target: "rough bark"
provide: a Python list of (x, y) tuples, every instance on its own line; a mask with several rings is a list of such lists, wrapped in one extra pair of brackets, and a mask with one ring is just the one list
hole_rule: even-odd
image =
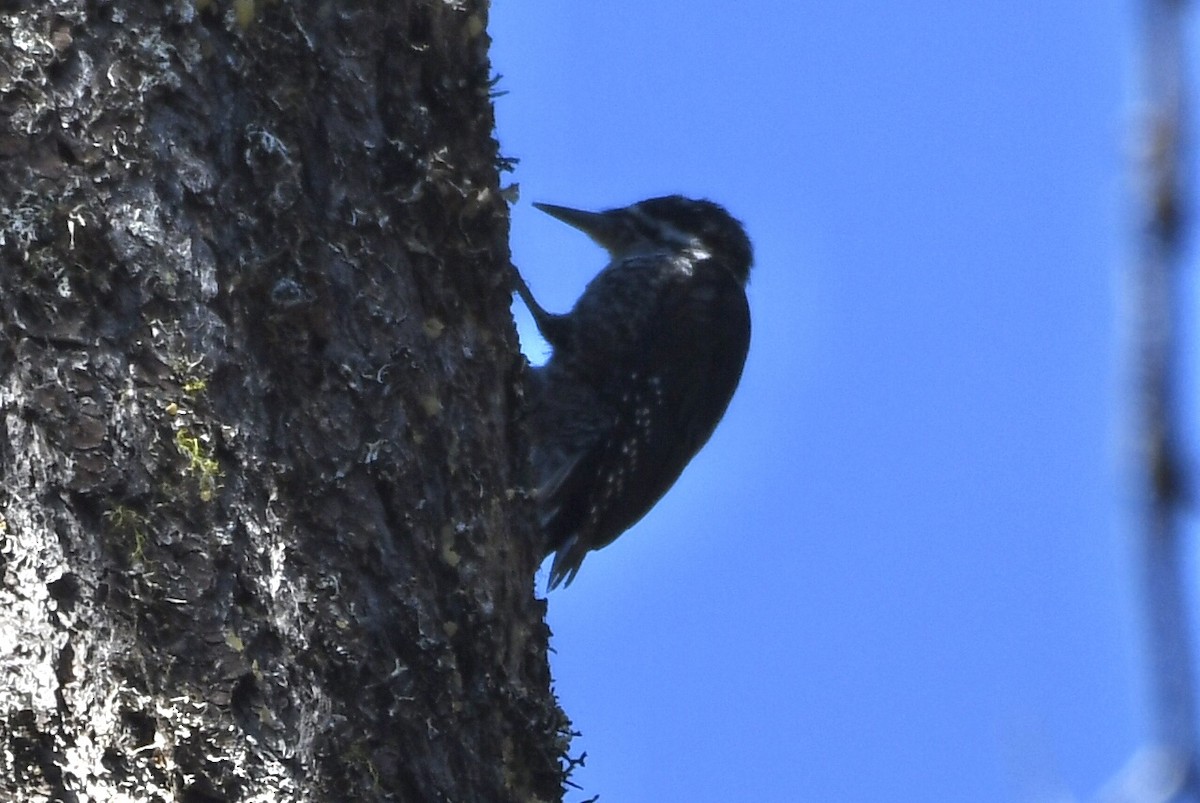
[(549, 690), (543, 605), (532, 592), (536, 555), (522, 483), (517, 352), (506, 275), (507, 210), (500, 195), (490, 102), (485, 0), (340, 0), (0, 1), (0, 801), (536, 800), (560, 798), (566, 723)]

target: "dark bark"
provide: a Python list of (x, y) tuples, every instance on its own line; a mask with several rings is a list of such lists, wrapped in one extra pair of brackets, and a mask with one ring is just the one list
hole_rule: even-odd
[(0, 800), (527, 800), (560, 798), (566, 723), (549, 690), (543, 604), (532, 594), (537, 552), (522, 494), (524, 457), (517, 431), (520, 365), (509, 308), (506, 207), (500, 196), (490, 102), (485, 0), (393, 2), (0, 0), (0, 706)]

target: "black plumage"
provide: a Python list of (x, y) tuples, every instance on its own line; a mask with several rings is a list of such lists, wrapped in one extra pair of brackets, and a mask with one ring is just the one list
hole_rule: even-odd
[(545, 366), (531, 370), (528, 430), (538, 506), (546, 554), (555, 553), (549, 587), (573, 581), (587, 552), (606, 546), (645, 515), (670, 487), (714, 431), (738, 384), (749, 344), (750, 320), (745, 288), (752, 259), (751, 245), (741, 225), (716, 203), (668, 195), (600, 213), (539, 204), (538, 208), (581, 230), (609, 251), (611, 262), (589, 284), (569, 314), (549, 314), (539, 306), (518, 274), (516, 287), (553, 351)]

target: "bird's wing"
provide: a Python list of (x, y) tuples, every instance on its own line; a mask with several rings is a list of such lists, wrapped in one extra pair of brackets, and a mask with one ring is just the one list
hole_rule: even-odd
[(605, 400), (612, 416), (548, 490), (543, 509), (551, 514), (544, 522), (557, 555), (551, 573), (551, 586), (572, 579), (587, 552), (605, 546), (645, 515), (678, 478), (685, 466), (709, 438), (726, 409), (739, 380), (749, 343), (749, 310), (740, 288), (700, 286), (687, 293), (660, 293), (657, 314), (663, 325), (652, 327), (628, 362), (629, 374)]

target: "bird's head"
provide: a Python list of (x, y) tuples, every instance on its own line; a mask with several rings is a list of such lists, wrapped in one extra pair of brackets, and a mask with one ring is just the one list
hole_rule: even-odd
[(548, 204), (534, 203), (536, 208), (582, 231), (607, 250), (614, 261), (643, 254), (695, 252), (723, 261), (742, 284), (746, 282), (752, 260), (752, 247), (742, 225), (721, 206), (709, 201), (670, 195), (640, 201), (630, 206), (595, 212)]

